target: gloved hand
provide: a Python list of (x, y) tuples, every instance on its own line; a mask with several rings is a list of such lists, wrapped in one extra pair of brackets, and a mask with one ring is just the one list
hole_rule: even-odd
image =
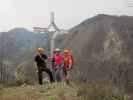
[(70, 70), (71, 70), (72, 66), (73, 65), (70, 65), (65, 69)]
[(52, 57), (48, 57), (48, 61), (51, 61), (52, 59)]
[(37, 74), (38, 73), (38, 69), (36, 69)]

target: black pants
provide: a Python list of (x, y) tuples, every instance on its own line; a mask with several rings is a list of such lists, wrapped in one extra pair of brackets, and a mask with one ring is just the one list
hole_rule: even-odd
[(70, 83), (69, 79), (66, 79), (68, 76), (68, 72), (66, 68), (63, 68), (63, 71), (65, 78), (66, 84), (70, 84)]
[(65, 77), (68, 75), (66, 68), (63, 68), (63, 70)]
[(50, 81), (50, 82), (54, 82), (54, 79), (52, 73), (50, 69), (46, 67), (38, 67), (38, 74), (39, 84), (42, 85), (43, 83), (43, 71), (44, 71), (49, 75)]

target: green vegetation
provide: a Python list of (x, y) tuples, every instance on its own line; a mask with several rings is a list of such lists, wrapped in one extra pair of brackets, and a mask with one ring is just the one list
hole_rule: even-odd
[(73, 84), (69, 86), (64, 84), (65, 83), (55, 83), (53, 84), (48, 84), (41, 86), (38, 85), (34, 86), (27, 86), (15, 87), (5, 88), (1, 90), (0, 91), (2, 91), (2, 94), (0, 96), (1, 99), (0, 100), (128, 100), (128, 96), (123, 92), (122, 92), (117, 89), (106, 86), (92, 85), (88, 84), (84, 85), (77, 85)]

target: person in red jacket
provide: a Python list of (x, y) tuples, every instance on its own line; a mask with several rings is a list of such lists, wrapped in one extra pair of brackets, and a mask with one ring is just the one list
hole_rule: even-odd
[(61, 70), (63, 62), (63, 57), (61, 53), (61, 50), (58, 48), (57, 47), (54, 51), (54, 54), (52, 58), (52, 66), (54, 78), (56, 82), (60, 82), (61, 80)]
[(74, 60), (71, 52), (69, 51), (71, 50), (64, 50), (63, 58), (64, 60), (64, 66), (63, 70), (65, 77), (66, 82), (69, 84), (69, 80), (68, 73), (66, 72), (70, 71), (73, 67)]

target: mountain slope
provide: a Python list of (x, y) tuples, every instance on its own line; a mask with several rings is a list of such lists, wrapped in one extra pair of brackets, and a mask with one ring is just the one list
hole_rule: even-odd
[[(43, 34), (37, 33), (32, 32), (27, 30), (23, 28), (16, 28), (14, 29), (13, 29), (0, 35), (0, 63), (4, 63), (4, 74), (3, 72), (5, 79), (6, 83), (10, 83), (15, 82), (15, 71), (16, 71), (18, 66), (20, 66), (25, 69), (26, 74), (27, 73), (31, 73), (27, 75), (30, 75), (32, 79), (33, 78), (36, 78), (31, 75), (33, 75), (36, 73), (33, 74), (34, 70), (32, 70), (34, 68), (33, 64), (34, 66), (33, 59), (34, 61), (34, 56), (36, 53), (36, 48), (40, 47), (44, 47), (45, 48), (45, 52), (49, 52), (48, 40), (48, 33)], [(0, 69), (1, 67), (3, 65), (0, 65)], [(27, 69), (31, 69), (30, 71)], [(30, 72), (32, 71), (32, 73)]]
[(130, 70), (132, 65), (133, 52), (133, 17), (127, 16), (114, 16), (101, 14), (86, 20), (80, 24), (76, 26), (69, 31), (70, 32), (67, 38), (64, 42), (64, 48), (68, 48), (71, 49), (73, 53), (76, 60), (75, 61), (75, 68), (73, 76), (77, 76), (74, 78), (84, 81), (101, 81), (110, 82), (116, 85), (124, 84), (125, 86), (127, 83), (127, 81), (132, 80), (130, 74), (132, 70)]

